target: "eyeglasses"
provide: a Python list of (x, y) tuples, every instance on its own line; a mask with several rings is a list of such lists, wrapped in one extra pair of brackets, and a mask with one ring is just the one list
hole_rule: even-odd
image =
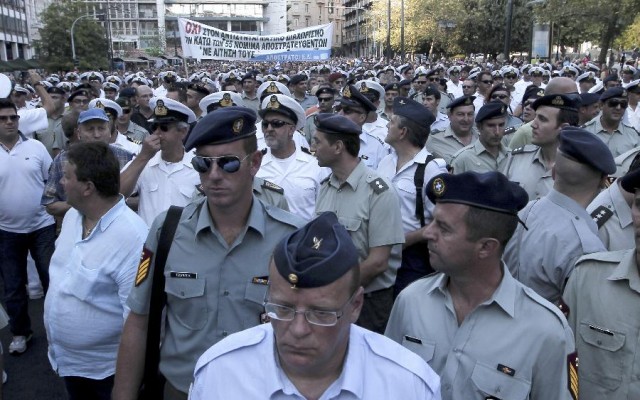
[(531, 107), (533, 105), (534, 101), (527, 101), (523, 103), (523, 107)]
[(217, 157), (212, 157), (194, 156), (192, 159), (192, 164), (195, 170), (200, 173), (204, 173), (208, 172), (214, 161), (220, 169), (227, 173), (234, 173), (239, 170), (242, 162), (248, 158), (251, 154), (248, 155), (241, 159), (237, 156), (233, 155), (229, 155)]
[(167, 132), (169, 130), (170, 126), (170, 124), (166, 123), (152, 123), (150, 127), (151, 128), (151, 132), (155, 132), (158, 128), (159, 129), (163, 132)]
[(83, 104), (81, 105), (89, 104), (90, 100), (88, 99), (74, 99), (73, 102), (75, 104)]
[(122, 110), (123, 114), (127, 114), (131, 113), (131, 109), (129, 108), (123, 108)]
[(263, 130), (268, 129), (269, 124), (270, 125), (275, 129), (281, 128), (282, 127), (286, 125), (292, 125), (292, 124), (281, 120), (277, 120), (273, 119), (275, 120), (263, 120), (261, 123)]
[(5, 123), (9, 121), (13, 122), (17, 122), (20, 118), (20, 116), (18, 115), (10, 115), (8, 116), (0, 116), (0, 122), (1, 122)]
[(491, 84), (493, 84), (494, 81), (492, 80), (482, 80), (481, 82), (488, 85)]
[(473, 89), (474, 87), (475, 86), (466, 85), (462, 85), (462, 88), (465, 89)]
[(357, 292), (356, 290), (351, 296), (338, 310), (334, 311), (316, 310), (312, 309), (306, 310), (297, 310), (291, 307), (269, 302), (265, 302), (264, 305), (265, 311), (268, 317), (276, 320), (288, 322), (293, 321), (297, 313), (304, 314), (306, 321), (313, 325), (328, 327), (336, 325), (338, 321), (344, 314), (344, 308), (352, 302)]
[(517, 75), (513, 74), (505, 74), (504, 77), (506, 79), (516, 79), (517, 77)]
[(318, 101), (321, 102), (330, 102), (334, 100), (334, 99), (335, 98), (331, 97), (326, 98), (318, 97)]
[(507, 99), (509, 96), (510, 95), (500, 94), (493, 94), (491, 97), (492, 100), (498, 99), (503, 100)]
[(439, 79), (437, 78), (430, 78), (432, 77), (428, 78), (429, 80), (429, 82), (435, 82)]
[(615, 99), (609, 99), (611, 100), (607, 100), (606, 105), (611, 108), (617, 108), (617, 106), (620, 106), (624, 109), (628, 107), (628, 102), (627, 100)]
[(425, 81), (418, 80), (414, 81), (418, 84), (426, 84), (429, 82), (425, 80)]

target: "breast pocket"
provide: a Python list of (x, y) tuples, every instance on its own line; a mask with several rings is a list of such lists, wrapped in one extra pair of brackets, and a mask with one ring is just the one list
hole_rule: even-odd
[(142, 191), (145, 192), (149, 193), (153, 193), (158, 192), (159, 188), (159, 186), (158, 182), (149, 182), (149, 183), (145, 185)]
[(205, 293), (205, 279), (170, 278), (169, 276), (166, 280), (165, 288), (167, 295), (167, 303), (173, 314), (182, 325), (188, 329), (193, 330), (200, 330), (205, 326), (208, 319), (208, 310)]
[(527, 381), (506, 374), (497, 370), (497, 366), (493, 367), (483, 363), (477, 362), (472, 373), (471, 380), (478, 393), (485, 398), (491, 398), (507, 400), (526, 400), (531, 390), (531, 383)]
[(421, 357), (424, 361), (429, 363), (433, 358), (435, 351), (435, 342), (428, 342), (416, 338), (404, 336), (402, 340), (402, 346), (410, 350)]
[(620, 385), (622, 380), (625, 357), (623, 357), (622, 351), (626, 338), (624, 334), (585, 321), (580, 323), (579, 330), (580, 338), (587, 344), (587, 348), (583, 351), (579, 351), (579, 371), (581, 377), (604, 387), (610, 390), (616, 390)]
[(243, 321), (244, 329), (249, 328), (265, 321), (264, 310), (264, 302), (268, 286), (265, 284), (259, 284), (250, 282), (246, 285), (244, 298), (246, 307), (248, 310), (246, 317)]
[(68, 281), (67, 292), (82, 301), (87, 301), (91, 299), (92, 295), (95, 291), (99, 274), (99, 269), (90, 269), (79, 263), (74, 270), (71, 277)]

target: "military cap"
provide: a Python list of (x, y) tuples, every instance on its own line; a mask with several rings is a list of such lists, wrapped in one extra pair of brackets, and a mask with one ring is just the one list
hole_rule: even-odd
[(308, 79), (307, 75), (303, 74), (297, 74), (293, 76), (292, 76), (289, 82), (289, 85), (295, 85), (303, 81), (309, 80)]
[(65, 79), (68, 81), (76, 81), (78, 78), (78, 74), (74, 72), (69, 72), (64, 75), (64, 79)]
[(450, 102), (447, 106), (448, 109), (452, 111), (456, 108), (458, 107), (465, 106), (473, 106), (473, 103), (476, 97), (474, 96), (461, 96), (457, 98), (456, 98)]
[(335, 89), (329, 86), (322, 86), (317, 89), (315, 95), (318, 96), (322, 94), (329, 94), (335, 96), (335, 95), (337, 92)]
[(405, 80), (401, 80), (398, 84), (399, 87), (408, 86), (410, 86), (412, 82), (408, 79), (403, 79)]
[(130, 108), (132, 107), (130, 98), (125, 96), (120, 96), (114, 101), (122, 108)]
[(579, 70), (576, 68), (570, 65), (566, 65), (568, 66), (564, 66), (561, 71), (561, 75), (564, 76), (568, 74), (572, 74), (575, 76), (579, 75)]
[(541, 76), (545, 73), (544, 72), (543, 68), (536, 66), (533, 67), (529, 69), (529, 74), (532, 75), (537, 75)]
[(411, 64), (407, 63), (405, 64), (404, 64), (399, 67), (398, 68), (398, 72), (402, 74), (403, 73), (408, 70), (412, 68)]
[(71, 91), (73, 87), (73, 85), (71, 82), (63, 81), (54, 86), (60, 89), (67, 93)]
[(640, 169), (636, 169), (628, 171), (621, 179), (621, 185), (624, 190), (630, 193), (635, 193), (636, 189), (640, 189)]
[[(377, 82), (373, 80), (363, 80), (356, 82), (355, 87), (362, 93), (366, 95), (370, 99), (373, 97), (372, 101), (376, 101), (385, 96), (385, 89)], [(369, 93), (374, 94), (372, 96), (367, 95)]]
[(358, 260), (357, 251), (348, 232), (339, 222), (336, 215), (332, 212), (323, 212), (316, 218), (297, 230), (284, 237), (274, 249), (273, 260), (279, 274), (295, 288), (313, 288), (326, 286), (337, 280), (359, 264)]
[(106, 77), (105, 81), (108, 82), (115, 84), (119, 86), (123, 83), (122, 82), (121, 78), (115, 75), (111, 75)]
[(215, 108), (222, 107), (241, 106), (245, 106), (244, 102), (240, 94), (234, 92), (228, 91), (223, 91), (210, 94), (201, 99), (199, 103), (199, 108), (206, 114), (213, 111)]
[(505, 119), (507, 116), (507, 106), (503, 102), (499, 101), (490, 101), (482, 106), (478, 112), (475, 118), (476, 123), (482, 122), (489, 119), (504, 117)]
[(539, 106), (545, 106), (573, 111), (577, 111), (580, 105), (579, 96), (571, 96), (564, 94), (554, 94), (552, 95), (546, 95), (539, 98), (533, 103), (532, 107), (535, 111)]
[(102, 84), (102, 86), (103, 90), (107, 91), (108, 90), (112, 90), (117, 92), (119, 90), (119, 86), (113, 83), (109, 82), (106, 82)]
[(613, 157), (608, 147), (599, 137), (584, 129), (570, 126), (562, 129), (559, 137), (560, 141), (559, 148), (560, 152), (570, 158), (580, 163), (588, 165), (605, 174), (612, 174), (616, 172), (616, 165)]
[(638, 88), (640, 88), (640, 79), (635, 79), (637, 80), (632, 81), (627, 84), (623, 85), (624, 88), (635, 93), (637, 93)]
[(196, 117), (193, 111), (181, 103), (172, 99), (154, 97), (149, 101), (149, 106), (153, 111), (153, 117), (148, 121), (151, 122), (157, 123), (178, 122), (182, 122), (191, 123), (196, 121)]
[(95, 71), (91, 71), (86, 74), (85, 78), (90, 81), (93, 80), (98, 80), (101, 84), (104, 80), (104, 76), (100, 73)]
[(117, 117), (119, 117), (123, 114), (121, 106), (114, 101), (108, 99), (102, 98), (94, 99), (90, 101), (88, 106), (90, 110), (92, 108), (97, 108), (105, 110), (105, 112), (113, 114)]
[(289, 76), (285, 74), (278, 74), (277, 78), (276, 79), (277, 81), (283, 83), (281, 82), (285, 82), (288, 84), (290, 80)]
[(269, 95), (278, 94), (284, 94), (291, 97), (291, 93), (287, 87), (283, 84), (279, 82), (273, 81), (268, 81), (263, 83), (258, 87), (257, 94), (258, 98), (262, 100), (265, 96)]
[(600, 70), (600, 69), (597, 65), (592, 62), (587, 62), (586, 67), (586, 68), (588, 71), (599, 72)]
[(281, 114), (293, 120), (297, 129), (302, 129), (305, 125), (306, 120), (305, 111), (296, 100), (288, 96), (280, 94), (267, 96), (261, 103), (261, 111), (260, 109), (259, 114), (263, 119), (267, 113), (276, 113)]
[(119, 95), (119, 97), (126, 97), (131, 98), (136, 96), (136, 90), (135, 88), (127, 87), (129, 88), (124, 88), (120, 90)]
[(189, 135), (185, 143), (185, 150), (189, 151), (194, 148), (203, 145), (215, 145), (229, 143), (256, 135), (256, 125), (257, 116), (254, 110), (246, 107), (231, 106), (218, 109), (208, 114), (199, 120)]
[(204, 96), (206, 96), (210, 94), (210, 92), (206, 85), (202, 83), (198, 83), (195, 82), (188, 84), (187, 89), (190, 90), (194, 91)]
[(69, 95), (68, 100), (69, 103), (73, 101), (75, 97), (80, 96), (91, 97), (91, 94), (89, 90), (87, 89), (80, 89), (74, 91)]
[(95, 120), (99, 120), (109, 122), (109, 118), (103, 109), (99, 108), (90, 108), (90, 109), (83, 111), (79, 114), (78, 121), (78, 125), (89, 121)]
[(592, 71), (587, 71), (580, 75), (576, 78), (576, 82), (580, 82), (584, 80), (591, 80), (595, 82), (596, 81), (596, 77), (594, 72)]
[(63, 95), (66, 93), (64, 89), (60, 87), (56, 86), (52, 86), (47, 88), (47, 93), (52, 94), (58, 94)]
[(450, 75), (453, 73), (460, 73), (461, 71), (461, 67), (456, 65), (452, 66), (447, 69), (447, 74)]
[(529, 200), (527, 192), (518, 184), (509, 180), (506, 176), (499, 172), (493, 171), (484, 173), (472, 172), (466, 172), (459, 174), (442, 173), (432, 178), (427, 185), (427, 196), (434, 203), (452, 203), (463, 204), (493, 211), (517, 216), (518, 211), (525, 207)]
[(352, 85), (348, 85), (342, 92), (342, 96), (339, 100), (340, 104), (345, 106), (358, 107), (364, 108), (366, 112), (375, 111), (376, 109), (375, 105), (366, 97)]
[(580, 106), (582, 107), (591, 105), (596, 103), (599, 101), (600, 95), (596, 93), (583, 93), (581, 94), (580, 95)]
[(242, 77), (241, 82), (244, 82), (244, 80), (249, 79), (257, 80), (256, 79), (256, 74), (251, 72), (248, 72)]
[(393, 107), (393, 111), (394, 115), (398, 115), (406, 118), (425, 128), (429, 128), (435, 122), (435, 118), (433, 114), (421, 104), (413, 100), (406, 97), (397, 96), (394, 100)]
[(614, 82), (612, 81), (618, 82), (620, 81), (619, 77), (615, 74), (613, 74), (606, 76), (602, 81), (605, 85), (609, 82)]
[(238, 81), (239, 75), (233, 71), (228, 72), (230, 73), (222, 74), (222, 81), (225, 82), (231, 82)]
[(21, 85), (16, 84), (13, 89), (15, 92), (25, 94), (25, 95), (30, 93), (28, 89), (25, 87)]
[(361, 127), (349, 119), (339, 114), (323, 113), (319, 113), (314, 116), (314, 124), (317, 130), (325, 133), (326, 134), (349, 135), (359, 136), (362, 132)]
[(338, 72), (333, 72), (335, 73), (331, 73), (328, 77), (329, 82), (335, 82), (336, 80), (344, 78), (344, 76), (342, 73)]
[(626, 98), (628, 95), (627, 89), (620, 87), (615, 87), (607, 89), (604, 93), (602, 93), (600, 97), (600, 101), (605, 101), (612, 98), (622, 97)]
[(534, 85), (529, 85), (531, 86), (528, 86), (523, 95), (523, 99), (522, 101), (524, 104), (527, 100), (532, 99), (536, 100), (544, 96), (545, 94), (543, 89)]
[(435, 85), (436, 84), (430, 84), (428, 85), (427, 85), (423, 92), (423, 96), (433, 96), (437, 99), (441, 99), (441, 95), (438, 89)]
[(392, 83), (387, 84), (385, 87), (384, 86), (385, 92), (390, 91), (399, 91), (399, 84), (396, 82)]
[(630, 65), (624, 65), (622, 68), (622, 73), (626, 73), (635, 74), (637, 71), (637, 69)]

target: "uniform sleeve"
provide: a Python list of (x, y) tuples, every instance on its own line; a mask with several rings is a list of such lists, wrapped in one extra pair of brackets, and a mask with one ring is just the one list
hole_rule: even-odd
[[(121, 266), (115, 273), (114, 279), (117, 285), (120, 302), (124, 310), (123, 318), (126, 320), (129, 310), (127, 304), (127, 300), (129, 296), (135, 280), (138, 267), (141, 261), (140, 256), (145, 240), (144, 233), (147, 229), (142, 221), (132, 221), (132, 224), (137, 224), (137, 228), (132, 228), (131, 232), (138, 232), (127, 241), (128, 246), (128, 250), (122, 261)], [(121, 247), (120, 250), (126, 250)]]
[(453, 170), (452, 173), (455, 174), (460, 174), (467, 171), (466, 163), (465, 161), (466, 157), (465, 157), (464, 153), (458, 152), (460, 153), (455, 154), (452, 159), (450, 163)]
[(33, 132), (48, 129), (48, 119), (46, 110), (43, 108), (37, 108), (35, 109), (22, 109), (17, 112), (20, 117), (18, 126), (20, 131), (25, 135), (30, 136)]
[(402, 344), (402, 337), (404, 319), (405, 301), (405, 297), (402, 292), (401, 292), (394, 303), (389, 318), (384, 335), (397, 343)]
[(518, 129), (514, 134), (510, 142), (508, 147), (512, 149), (516, 149), (524, 146), (531, 143), (531, 140), (529, 136), (528, 131), (531, 129), (530, 126), (524, 125)]
[(577, 313), (576, 313), (578, 305), (578, 291), (577, 282), (579, 274), (579, 271), (574, 271), (574, 273), (570, 276), (564, 291), (562, 298), (564, 302), (568, 308), (568, 315), (567, 319), (570, 327), (574, 333), (574, 338), (577, 324)]
[(402, 225), (402, 220), (399, 202), (397, 195), (394, 190), (390, 188), (381, 193), (373, 195), (371, 206), (368, 236), (369, 248), (388, 245), (402, 244), (405, 240)]

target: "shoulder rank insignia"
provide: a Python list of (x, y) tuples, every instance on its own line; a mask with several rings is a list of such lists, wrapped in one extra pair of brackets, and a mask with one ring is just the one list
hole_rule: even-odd
[(301, 151), (310, 155), (313, 155), (311, 151), (307, 148), (302, 146), (300, 148)]
[(524, 146), (512, 150), (511, 153), (514, 154), (521, 154), (525, 152), (525, 148)]
[(578, 357), (577, 352), (573, 352), (567, 356), (567, 374), (568, 388), (573, 400), (577, 400), (579, 395), (578, 390)]
[(266, 155), (268, 151), (268, 150), (269, 149), (265, 148), (261, 150), (262, 155)]
[(141, 145), (142, 143), (142, 141), (133, 139), (127, 136), (126, 135), (127, 140), (137, 145)]
[(145, 281), (149, 274), (150, 269), (150, 265), (153, 253), (144, 246), (141, 256), (140, 261), (136, 275), (135, 282), (136, 287)]
[(388, 185), (384, 181), (384, 180), (380, 178), (376, 178), (370, 182), (370, 186), (371, 186), (374, 192), (374, 193), (379, 194), (389, 189)]
[(504, 132), (505, 135), (513, 133), (515, 133), (517, 129), (517, 127), (508, 127), (510, 128), (506, 128)]
[(598, 229), (602, 227), (611, 216), (613, 216), (613, 211), (611, 211), (608, 207), (602, 206), (600, 206), (597, 208), (590, 214), (592, 218), (596, 223), (598, 227)]
[(281, 194), (284, 194), (284, 189), (281, 187), (272, 182), (265, 180), (264, 181), (262, 185), (261, 184), (262, 188), (263, 188), (271, 190), (277, 192)]
[(195, 186), (198, 193), (203, 195), (205, 194), (204, 191), (202, 184), (199, 184), (195, 185)]

